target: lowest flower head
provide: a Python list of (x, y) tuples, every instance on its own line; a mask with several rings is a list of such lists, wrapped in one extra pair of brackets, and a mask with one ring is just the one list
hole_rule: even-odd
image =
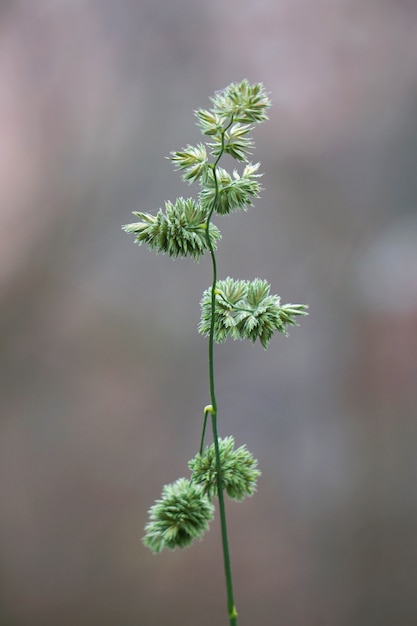
[(164, 486), (161, 499), (156, 501), (149, 511), (150, 520), (145, 527), (145, 534), (142, 541), (154, 553), (160, 552), (164, 548), (173, 549), (177, 547), (185, 547), (191, 544), (194, 539), (200, 538), (207, 529), (213, 517), (213, 506), (200, 486), (185, 478), (180, 478), (173, 483)]

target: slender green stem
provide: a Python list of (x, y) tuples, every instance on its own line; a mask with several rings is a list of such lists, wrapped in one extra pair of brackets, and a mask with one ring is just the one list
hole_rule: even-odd
[(217, 280), (217, 267), (214, 249), (209, 234), (210, 221), (218, 198), (218, 184), (216, 168), (219, 161), (224, 152), (224, 138), (226, 130), (233, 124), (233, 116), (228, 125), (222, 132), (222, 143), (220, 152), (212, 167), (215, 185), (215, 194), (212, 205), (207, 218), (207, 242), (212, 261), (213, 277), (211, 293), (211, 318), (209, 338), (209, 379), (211, 406), (206, 408), (204, 418), (203, 430), (200, 447), (200, 454), (202, 451), (207, 418), (208, 413), (211, 413), (212, 429), (215, 449), (216, 463), (217, 484), (221, 529), (224, 564), (226, 583), (228, 616), (230, 626), (237, 626), (237, 613), (234, 600), (232, 574), (228, 539), (226, 513), (222, 481), (222, 471), (221, 467), (217, 425), (217, 403), (215, 391), (214, 372), (214, 327), (215, 319), (214, 315), (215, 309), (215, 291)]
[(227, 606), (230, 626), (237, 626), (237, 611), (234, 602), (233, 583), (232, 576), (230, 555), (228, 541), (227, 524), (223, 490), (222, 483), (222, 474), (221, 470), (219, 446), (217, 428), (217, 415), (213, 412), (211, 416), (212, 421), (213, 437), (215, 449), (218, 496), (221, 528), (222, 542), (227, 595)]
[(204, 414), (204, 418), (202, 431), (200, 443), (199, 454), (202, 455), (203, 453), (204, 443), (207, 421), (208, 414), (212, 412), (212, 405), (205, 407)]

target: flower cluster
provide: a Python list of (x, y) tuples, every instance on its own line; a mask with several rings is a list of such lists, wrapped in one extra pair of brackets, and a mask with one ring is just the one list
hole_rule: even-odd
[(150, 520), (145, 527), (145, 534), (142, 542), (155, 553), (159, 552), (164, 548), (173, 549), (177, 547), (185, 547), (191, 544), (194, 539), (200, 538), (207, 529), (213, 517), (214, 508), (210, 501), (204, 493), (201, 487), (185, 478), (180, 478), (173, 483), (164, 486), (161, 499), (156, 501), (149, 511)]
[[(306, 305), (298, 304), (286, 304), (281, 306), (279, 296), (270, 294), (270, 286), (267, 281), (256, 278), (253, 282), (228, 278), (217, 281), (215, 290), (214, 323), (214, 337), (216, 342), (221, 343), (230, 335), (234, 339), (248, 339), (254, 342), (259, 338), (262, 345), (265, 349), (275, 331), (287, 334), (287, 325), (296, 325), (295, 317), (307, 315)], [(212, 289), (210, 288), (204, 292), (201, 303), (201, 319), (198, 332), (206, 336), (210, 333), (212, 314)]]
[(192, 183), (199, 179), (204, 177), (209, 167), (209, 164), (206, 146), (200, 143), (196, 146), (189, 145), (181, 151), (175, 151), (171, 152), (171, 159), (178, 170), (184, 170), (183, 179)]
[[(173, 257), (189, 255), (198, 260), (208, 247), (207, 238), (207, 211), (191, 198), (185, 199), (179, 197), (173, 205), (170, 201), (165, 203), (165, 213), (160, 209), (155, 216), (148, 213), (138, 212), (132, 213), (142, 221), (125, 225), (123, 229), (128, 233), (134, 233), (136, 237), (136, 242), (140, 244), (147, 243), (150, 249), (155, 249), (159, 252), (166, 253)], [(222, 237), (216, 225), (210, 224), (209, 229), (210, 238), (213, 249), (216, 249), (216, 241)]]
[[(213, 107), (209, 110), (199, 109), (196, 114), (201, 132), (211, 138), (210, 142), (187, 146), (181, 150), (171, 152), (170, 158), (176, 168), (181, 171), (183, 179), (190, 183), (199, 182), (200, 190), (197, 200), (180, 198), (173, 204), (167, 201), (165, 213), (160, 209), (156, 215), (140, 212), (132, 213), (141, 220), (124, 226), (125, 232), (135, 234), (137, 243), (147, 245), (158, 252), (166, 253), (173, 257), (189, 255), (198, 260), (210, 247), (207, 240), (207, 225), (213, 211), (223, 215), (238, 209), (247, 209), (258, 196), (261, 188), (257, 179), (262, 175), (257, 173), (259, 165), (248, 162), (248, 156), (254, 142), (249, 135), (255, 125), (267, 119), (266, 111), (271, 104), (262, 84), (250, 84), (246, 79), (240, 83), (233, 83), (212, 98)], [(223, 168), (217, 167), (217, 162), (225, 152), (237, 161), (246, 163), (241, 175), (235, 169), (231, 174)], [(210, 243), (213, 250), (220, 235), (219, 230), (210, 223), (209, 228)]]
[[(214, 508), (212, 502), (213, 497), (218, 495), (218, 479), (215, 446), (212, 444), (204, 449), (203, 454), (197, 454), (188, 464), (192, 472), (191, 479), (181, 478), (163, 487), (162, 495), (149, 510), (149, 521), (146, 525), (143, 543), (155, 554), (165, 548), (173, 549), (189, 546), (193, 540), (201, 538), (213, 517)], [(257, 461), (244, 445), (235, 449), (234, 438), (230, 436), (218, 440), (219, 448), (222, 486), (231, 499), (240, 501), (254, 493), (260, 472), (257, 468)]]
[(257, 179), (262, 175), (257, 173), (260, 163), (254, 164), (248, 163), (245, 167), (241, 176), (235, 169), (231, 176), (224, 168), (218, 167), (215, 174), (212, 169), (207, 175), (204, 186), (199, 195), (199, 200), (202, 206), (208, 211), (214, 204), (214, 210), (219, 214), (223, 215), (228, 213), (237, 209), (246, 209), (253, 204), (251, 198), (258, 198), (261, 188)]
[[(261, 473), (257, 468), (257, 461), (244, 445), (234, 450), (234, 437), (230, 436), (218, 441), (219, 445), (222, 487), (231, 499), (241, 501), (247, 496), (251, 496), (255, 492), (257, 480)], [(201, 486), (205, 494), (211, 499), (218, 494), (218, 485), (216, 461), (215, 447), (212, 443), (202, 454), (198, 454), (188, 463), (191, 470), (193, 482)]]
[(259, 123), (268, 119), (265, 111), (271, 106), (270, 100), (261, 83), (250, 84), (246, 79), (239, 83), (232, 83), (225, 89), (216, 93), (211, 99), (213, 104), (212, 112), (221, 119), (232, 117), (235, 122), (247, 124)]
[[(244, 79), (241, 83), (233, 83), (212, 97), (212, 108), (195, 110), (198, 126), (206, 141), (171, 152), (170, 159), (188, 184), (198, 183), (197, 199), (180, 197), (173, 203), (166, 201), (164, 210), (160, 209), (155, 213), (133, 212), (138, 221), (122, 226), (125, 232), (133, 234), (137, 243), (175, 258), (189, 256), (197, 260), (208, 250), (213, 259), (213, 285), (203, 293), (199, 333), (209, 337), (209, 362), (211, 403), (205, 410), (200, 453), (189, 461), (191, 479), (181, 478), (163, 487), (161, 496), (150, 509), (143, 542), (153, 552), (187, 546), (203, 535), (213, 517), (213, 498), (217, 496), (220, 512), (228, 595), (230, 624), (235, 624), (236, 612), (231, 591), (231, 573), (228, 553), (224, 495), (239, 501), (254, 494), (259, 473), (257, 462), (244, 445), (237, 448), (233, 437), (219, 438), (217, 434), (217, 406), (214, 387), (213, 342), (222, 342), (227, 338), (257, 340), (266, 348), (275, 331), (286, 334), (289, 326), (296, 324), (296, 318), (307, 314), (305, 304), (281, 304), (279, 295), (271, 295), (269, 282), (257, 278), (252, 281), (231, 279), (217, 280), (215, 251), (222, 234), (211, 221), (213, 215), (225, 215), (238, 210), (246, 210), (261, 193), (259, 163), (252, 163), (249, 158), (253, 147), (251, 133), (257, 124), (266, 120), (270, 101), (261, 83), (251, 84)], [(242, 169), (229, 172), (218, 164), (225, 153), (234, 159)], [(212, 416), (213, 444), (203, 449), (208, 412)]]

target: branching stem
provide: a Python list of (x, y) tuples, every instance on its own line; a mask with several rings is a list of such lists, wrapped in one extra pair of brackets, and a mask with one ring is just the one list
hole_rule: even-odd
[(209, 234), (209, 227), (211, 218), (215, 208), (218, 197), (218, 184), (216, 168), (218, 163), (224, 152), (224, 142), (225, 134), (228, 129), (233, 123), (233, 115), (229, 123), (222, 132), (222, 140), (220, 152), (212, 167), (215, 186), (215, 194), (212, 205), (207, 217), (206, 228), (207, 243), (210, 253), (212, 261), (213, 278), (211, 292), (211, 315), (209, 339), (209, 384), (210, 390), (211, 406), (205, 408), (203, 428), (200, 447), (200, 454), (202, 453), (208, 412), (211, 414), (212, 429), (216, 460), (217, 488), (218, 494), (222, 541), (227, 597), (227, 602), (229, 621), (230, 626), (237, 626), (237, 613), (234, 600), (232, 574), (228, 538), (226, 514), (222, 481), (222, 473), (218, 438), (217, 421), (217, 403), (215, 391), (214, 372), (214, 341), (216, 282), (217, 284), (217, 264), (213, 246)]

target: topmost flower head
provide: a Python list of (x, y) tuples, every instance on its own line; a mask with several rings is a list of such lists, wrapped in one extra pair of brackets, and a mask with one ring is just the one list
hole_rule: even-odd
[(250, 84), (246, 79), (239, 83), (232, 83), (223, 90), (217, 93), (211, 99), (213, 103), (213, 112), (220, 116), (233, 117), (233, 121), (248, 124), (258, 123), (268, 119), (266, 110), (272, 105), (262, 83)]

